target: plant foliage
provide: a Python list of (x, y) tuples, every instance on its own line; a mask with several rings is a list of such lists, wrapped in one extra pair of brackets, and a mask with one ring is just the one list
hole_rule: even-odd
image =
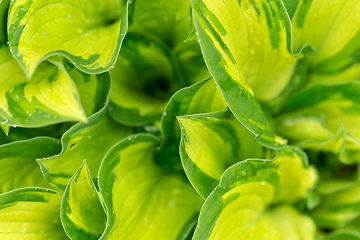
[(360, 181), (358, 167), (360, 158), (360, 2), (355, 0), (173, 0), (0, 0), (0, 124), (2, 131), (0, 135), (0, 239), (44, 239), (189, 240), (298, 240), (360, 240)]

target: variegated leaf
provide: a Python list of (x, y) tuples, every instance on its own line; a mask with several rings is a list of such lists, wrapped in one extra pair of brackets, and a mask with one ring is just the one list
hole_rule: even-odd
[(44, 175), (47, 180), (61, 189), (64, 190), (71, 177), (74, 175), (81, 165), (84, 160), (86, 160), (90, 170), (92, 178), (95, 179), (102, 159), (106, 153), (114, 144), (133, 133), (133, 129), (125, 127), (116, 123), (112, 119), (107, 116), (107, 107), (105, 107), (97, 113), (91, 116), (88, 123), (79, 123), (71, 128), (61, 138), (62, 150), (60, 154), (48, 158), (40, 159), (38, 161)]
[(106, 216), (103, 208), (101, 204), (100, 199), (95, 186), (91, 178), (90, 173), (85, 162), (74, 175), (69, 182), (64, 193), (64, 196), (62, 200), (61, 211), (61, 221), (68, 236), (73, 240), (79, 240), (83, 239), (92, 240), (98, 240), (105, 228), (106, 220)]
[(202, 200), (187, 181), (181, 175), (169, 173), (157, 165), (154, 158), (153, 153), (160, 143), (158, 139), (149, 134), (138, 134), (130, 137), (120, 142), (111, 149), (103, 160), (99, 173), (99, 184), (101, 196), (104, 200), (107, 211), (107, 225), (104, 233), (100, 239), (154, 239), (165, 240), (178, 238), (183, 239), (183, 233), (182, 229), (187, 226), (189, 221), (193, 221), (193, 216), (200, 208)]
[(193, 0), (192, 4), (194, 12), (195, 25), (205, 61), (211, 73), (224, 96), (226, 102), (239, 121), (251, 131), (263, 145), (274, 148), (281, 148), (286, 142), (273, 134), (269, 121), (259, 102), (275, 101), (289, 87), (294, 89), (293, 84), (298, 85), (301, 81), (296, 70), (298, 57), (292, 54), (291, 45), (291, 30), (289, 18), (281, 1), (251, 0), (221, 0), (215, 2), (211, 0)]
[(76, 1), (66, 0), (37, 1), (29, 0), (12, 0), (10, 6), (8, 24), (8, 35), (10, 48), (15, 58), (28, 77), (33, 76), (38, 65), (50, 56), (59, 55), (65, 56), (78, 68), (88, 73), (100, 73), (108, 70), (114, 64), (120, 48), (122, 41), (127, 30), (127, 20), (128, 16), (127, 9), (128, 4), (126, 0), (113, 1), (85, 0)]
[(190, 181), (202, 197), (206, 198), (210, 193), (218, 184), (221, 177), (225, 170), (234, 163), (250, 158), (272, 158), (275, 154), (270, 150), (265, 148), (257, 142), (255, 138), (250, 131), (243, 127), (231, 113), (230, 111), (220, 112), (192, 115), (178, 117), (182, 132), (180, 146), (180, 155), (184, 169)]
[(23, 188), (8, 192), (0, 195), (0, 238), (6, 240), (18, 240), (29, 239), (46, 240), (50, 239), (55, 240), (61, 240), (68, 239), (61, 225), (60, 218), (60, 211), (61, 195), (58, 193), (47, 189), (39, 188)]
[[(198, 225), (195, 232), (193, 240), (249, 239), (260, 240), (264, 239), (275, 240), (301, 239), (308, 240), (315, 240), (316, 227), (311, 218), (300, 213), (288, 204), (281, 204), (271, 208), (274, 203), (293, 201), (305, 196), (307, 191), (314, 183), (315, 178), (309, 176), (314, 176), (313, 170), (307, 169), (301, 156), (293, 158), (289, 156), (297, 156), (297, 150), (285, 148), (277, 160), (273, 161), (255, 160), (247, 160), (236, 164), (230, 167), (221, 178), (220, 185), (216, 187), (206, 200), (200, 214)], [(303, 182), (305, 176), (310, 177), (307, 182)], [(291, 174), (297, 172), (295, 176)]]

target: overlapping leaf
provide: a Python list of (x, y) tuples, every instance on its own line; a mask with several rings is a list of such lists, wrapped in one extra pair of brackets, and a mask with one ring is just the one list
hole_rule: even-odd
[(258, 140), (267, 147), (279, 148), (286, 142), (273, 134), (270, 124), (259, 102), (266, 102), (278, 98), (286, 88), (296, 83), (291, 81), (297, 79), (297, 74), (292, 78), (298, 58), (291, 53), (291, 32), (290, 23), (284, 7), (280, 1), (249, 0), (239, 1), (234, 0), (213, 2), (209, 0), (194, 0), (192, 5), (194, 10), (195, 23), (205, 62), (223, 94), (228, 105), (240, 122), (256, 135)]
[(69, 59), (75, 66), (83, 71), (90, 73), (98, 73), (106, 71), (114, 64), (127, 28), (127, 0), (113, 1), (83, 0), (79, 1), (63, 0), (40, 1), (24, 0), (12, 0), (9, 11), (8, 28), (9, 46), (15, 58), (25, 72), (27, 77), (31, 77), (40, 63), (50, 56), (57, 55), (62, 55)]
[(186, 83), (183, 87), (197, 82), (203, 79), (208, 73), (200, 51), (199, 44), (189, 44), (184, 42), (187, 38), (190, 32), (193, 31), (194, 27), (191, 14), (190, 0), (175, 0), (171, 1), (157, 0), (152, 1), (142, 0), (136, 0), (133, 5), (133, 11), (131, 15), (129, 26), (129, 31), (143, 35), (155, 40), (160, 43), (170, 51), (174, 57), (179, 76), (182, 82)]
[[(226, 171), (222, 177), (220, 183), (209, 196), (206, 200), (200, 214), (199, 221), (193, 240), (205, 239), (207, 240), (228, 239), (305, 239), (315, 239), (316, 227), (310, 218), (297, 212), (294, 208), (286, 204), (282, 204), (272, 208), (268, 208), (275, 203), (284, 203), (293, 202), (301, 198), (305, 197), (308, 190), (315, 182), (315, 174), (313, 170), (306, 168), (306, 159), (303, 159), (304, 154), (293, 148), (287, 148), (281, 151), (280, 155), (275, 161), (253, 160), (248, 160), (235, 164)], [(307, 178), (306, 182), (303, 181)]]
[[(321, 149), (339, 154), (341, 160), (348, 163), (351, 163), (357, 160), (358, 153), (360, 145), (359, 141), (360, 135), (358, 126), (359, 118), (359, 101), (360, 85), (356, 82), (351, 83), (323, 84), (317, 84), (310, 87), (291, 98), (284, 107), (281, 114), (276, 118), (277, 133), (294, 141), (294, 143), (301, 143), (310, 147), (316, 147)], [(309, 144), (309, 139), (312, 142), (322, 143), (321, 146), (314, 144)], [(343, 130), (339, 129), (343, 125)], [(330, 144), (323, 144), (327, 142)]]
[(174, 62), (170, 52), (161, 45), (154, 41), (140, 35), (128, 34), (124, 42), (124, 45), (117, 62), (111, 71), (112, 79), (112, 87), (110, 97), (112, 104), (110, 113), (113, 118), (119, 122), (127, 125), (136, 126), (140, 126), (148, 124), (159, 119), (169, 98), (181, 85), (174, 66)]
[(314, 0), (308, 1), (304, 0), (300, 0), (292, 22), (294, 38), (294, 49), (299, 50), (305, 44), (311, 44), (315, 49), (315, 53), (309, 58), (309, 64), (312, 72), (318, 75), (323, 75), (322, 80), (328, 81), (325, 79), (331, 74), (338, 74), (341, 72), (346, 71), (345, 73), (341, 73), (340, 76), (347, 77), (342, 79), (338, 76), (336, 79), (340, 81), (347, 80), (358, 80), (360, 67), (360, 17), (360, 6), (357, 0), (350, 0), (346, 1), (340, 0), (331, 1), (321, 0)]
[(250, 131), (241, 125), (233, 115), (228, 111), (220, 112), (185, 116), (179, 118), (182, 132), (180, 146), (180, 155), (184, 169), (190, 181), (201, 196), (205, 197), (209, 195), (213, 188), (217, 186), (223, 173), (228, 167), (237, 162), (250, 158), (272, 158), (275, 154), (258, 143)]
[(45, 240), (49, 239), (58, 240), (63, 240), (67, 238), (65, 233), (61, 225), (59, 213), (60, 209), (61, 198), (60, 194), (47, 189), (39, 188), (22, 188), (6, 193), (0, 195), (0, 237), (5, 240), (30, 239), (34, 239)]
[(130, 137), (122, 141), (111, 149), (103, 160), (99, 173), (99, 184), (101, 196), (104, 200), (107, 211), (107, 226), (101, 239), (162, 239), (166, 240), (171, 239), (175, 239), (179, 236), (182, 240), (184, 235), (183, 228), (188, 228), (187, 223), (191, 220), (193, 223), (193, 215), (199, 210), (202, 200), (181, 175), (177, 175), (168, 173), (154, 163), (153, 153), (160, 143), (158, 139), (150, 135), (144, 134), (139, 134)]
[(326, 228), (333, 228), (342, 227), (354, 220), (360, 216), (359, 202), (360, 202), (359, 194), (358, 194), (360, 186), (358, 182), (349, 182), (334, 181), (321, 185), (320, 192), (322, 194), (321, 198), (322, 200), (318, 207), (314, 209), (311, 213), (311, 215), (316, 222), (319, 227)]
[(42, 175), (39, 167), (36, 161), (37, 158), (44, 157), (48, 157), (59, 153), (60, 149), (60, 144), (58, 140), (46, 137), (39, 137), (28, 140), (15, 142), (3, 145), (0, 146), (0, 162), (1, 166), (0, 171), (0, 193), (2, 193), (19, 188), (26, 187), (44, 187), (48, 188), (51, 186), (45, 180)]
[(198, 83), (186, 88), (181, 89), (171, 97), (164, 111), (161, 123), (161, 129), (163, 137), (162, 143), (160, 151), (156, 153), (156, 159), (165, 167), (179, 171), (184, 171), (179, 160), (179, 150), (178, 145), (180, 141), (180, 130), (179, 125), (176, 119), (177, 116), (218, 111), (224, 111), (227, 107), (220, 92), (216, 87), (216, 85), (212, 78), (208, 78)]
[(132, 129), (115, 123), (112, 119), (107, 116), (107, 107), (104, 107), (101, 111), (91, 116), (88, 123), (79, 123), (68, 130), (63, 136), (61, 140), (62, 146), (62, 150), (60, 154), (49, 158), (39, 160), (38, 162), (42, 169), (45, 178), (50, 182), (54, 184), (61, 189), (64, 190), (69, 180), (77, 171), (84, 160), (86, 160), (90, 170), (92, 178), (95, 179), (102, 159), (106, 153), (113, 145), (127, 136), (133, 133)]
[(13, 126), (38, 127), (65, 121), (86, 121), (86, 116), (81, 104), (76, 87), (69, 76), (66, 72), (47, 62), (42, 63), (30, 81), (28, 81), (18, 65), (11, 55), (7, 46), (0, 47), (0, 56), (1, 62), (0, 67), (1, 79), (0, 104), (0, 118), (3, 124)]
[(67, 234), (72, 240), (80, 239), (97, 240), (105, 229), (106, 220), (106, 216), (94, 184), (92, 180), (86, 164), (84, 163), (70, 181), (64, 193), (64, 196), (62, 200), (61, 211), (61, 217), (62, 223)]

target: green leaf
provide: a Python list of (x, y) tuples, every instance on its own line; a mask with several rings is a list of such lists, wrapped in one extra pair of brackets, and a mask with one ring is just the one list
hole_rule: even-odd
[[(231, 0), (214, 2), (209, 0), (192, 0), (196, 29), (205, 61), (211, 73), (224, 96), (229, 107), (242, 124), (257, 136), (258, 141), (265, 146), (273, 148), (282, 148), (286, 141), (274, 135), (265, 113), (259, 103), (273, 100), (280, 96), (289, 84), (293, 84), (292, 77), (298, 58), (291, 53), (291, 30), (289, 18), (284, 7), (281, 2), (273, 0), (268, 1), (262, 0), (245, 0), (241, 1)], [(270, 62), (275, 64), (268, 64)]]
[(161, 165), (167, 168), (183, 172), (183, 168), (179, 159), (179, 150), (178, 146), (181, 134), (179, 125), (176, 119), (177, 116), (201, 113), (220, 111), (225, 110), (227, 106), (223, 99), (220, 91), (216, 88), (216, 84), (211, 77), (189, 87), (184, 88), (175, 93), (170, 99), (164, 111), (161, 123), (161, 129), (163, 138), (160, 151), (156, 153), (156, 160), (161, 161)]
[(297, 150), (293, 148), (281, 150), (279, 158), (274, 161), (256, 160), (247, 160), (237, 163), (226, 170), (221, 179), (219, 186), (215, 188), (206, 200), (200, 213), (198, 225), (195, 232), (193, 240), (248, 239), (269, 239), (273, 240), (278, 239), (303, 239), (310, 240), (315, 239), (316, 228), (310, 217), (301, 214), (289, 205), (284, 204), (271, 208), (271, 205), (280, 202), (291, 202), (305, 196), (307, 191), (314, 183), (314, 178), (311, 180), (306, 178), (314, 174), (312, 169), (305, 169), (306, 166), (300, 156), (293, 158), (288, 157), (292, 154), (297, 155)]
[(1, 239), (17, 240), (18, 239), (29, 239), (46, 240), (50, 239), (55, 240), (61, 240), (68, 239), (61, 225), (59, 214), (60, 210), (61, 196), (60, 194), (47, 189), (37, 188), (23, 188), (8, 192), (0, 195), (0, 233)]
[(94, 0), (89, 1), (85, 0), (78, 1), (64, 0), (66, 1), (54, 0), (49, 1), (17, 0), (12, 0), (10, 6), (8, 24), (8, 35), (10, 48), (15, 58), (29, 79), (34, 73), (39, 64), (50, 56), (59, 55), (66, 57), (78, 68), (83, 71), (89, 73), (99, 73), (107, 71), (114, 64), (120, 48), (122, 41), (127, 30), (127, 0), (114, 1), (108, 0), (104, 1)]
[(229, 111), (221, 112), (191, 115), (180, 117), (178, 118), (180, 123), (182, 132), (180, 146), (180, 155), (184, 169), (190, 181), (201, 196), (205, 198), (209, 195), (213, 188), (217, 186), (222, 175), (227, 168), (235, 163), (248, 158), (273, 158), (275, 154), (258, 143), (252, 133), (242, 126), (233, 115)]
[(58, 140), (47, 137), (38, 137), (28, 140), (15, 142), (3, 145), (0, 146), (0, 193), (2, 193), (19, 188), (26, 187), (41, 187), (52, 188), (50, 184), (43, 178), (39, 167), (36, 162), (36, 158), (47, 157), (60, 153), (60, 144)]
[(12, 56), (7, 46), (0, 47), (0, 58), (1, 62), (0, 67), (1, 80), (0, 103), (0, 118), (3, 122), (1, 123), (11, 126), (38, 127), (65, 121), (86, 121), (86, 116), (79, 100), (76, 87), (69, 76), (66, 72), (49, 63), (45, 62), (41, 64), (30, 81), (28, 81), (20, 68)]
[(111, 78), (109, 72), (104, 73), (95, 75), (93, 74), (86, 74), (82, 72), (77, 69), (68, 61), (61, 57), (59, 60), (52, 59), (52, 63), (59, 66), (59, 68), (64, 68), (68, 73), (71, 78), (74, 82), (80, 98), (81, 104), (87, 116), (90, 116), (95, 113), (102, 109), (107, 103), (110, 90)]
[(99, 184), (101, 196), (104, 200), (107, 211), (107, 227), (101, 239), (141, 239), (141, 238), (165, 240), (172, 239), (176, 239), (189, 220), (193, 220), (193, 216), (200, 208), (202, 200), (193, 189), (190, 184), (186, 182), (182, 175), (170, 174), (155, 164), (153, 153), (160, 143), (158, 139), (149, 134), (138, 134), (130, 137), (120, 142), (109, 151), (103, 161), (99, 173)]
[(66, 122), (68, 123), (62, 123), (48, 126), (39, 128), (19, 128), (21, 127), (12, 128), (8, 136), (4, 134), (0, 134), (0, 145), (1, 145), (18, 141), (28, 140), (39, 136), (45, 137), (49, 137), (53, 138), (60, 139), (64, 132), (74, 124), (70, 122)]
[(2, 0), (0, 3), (0, 46), (6, 44), (8, 40), (7, 39), (6, 27), (7, 21), (7, 17), (10, 1), (11, 0)]
[(350, 83), (344, 82), (334, 84), (326, 83), (312, 85), (301, 92), (293, 96), (284, 106), (280, 115), (276, 117), (275, 123), (276, 129), (276, 133), (281, 135), (304, 147), (313, 147), (336, 153), (344, 163), (352, 163), (357, 161), (360, 148), (360, 134), (358, 124), (360, 121), (359, 108), (360, 110), (360, 83), (354, 82)]
[(0, 124), (1, 129), (3, 130), (6, 136), (8, 136), (10, 128), (10, 126), (4, 124)]
[(360, 238), (360, 231), (356, 230), (348, 229), (342, 229), (336, 231), (325, 238), (323, 239), (326, 240), (359, 240)]
[(183, 87), (193, 84), (209, 76), (208, 72), (201, 54), (200, 48), (198, 44), (191, 44), (185, 43), (189, 33), (194, 29), (191, 12), (190, 0), (174, 0), (170, 1), (158, 0), (149, 1), (145, 0), (136, 0), (133, 4), (133, 10), (130, 19), (129, 32), (143, 35), (160, 43), (169, 50), (173, 56), (180, 80), (184, 83)]
[(292, 18), (295, 13), (296, 10), (298, 5), (301, 0), (282, 0), (290, 17)]
[[(294, 50), (298, 51), (305, 44), (311, 44), (316, 50), (314, 55), (310, 57), (309, 62), (312, 71), (316, 73), (329, 74), (337, 73), (360, 62), (360, 6), (357, 0), (337, 0), (333, 1), (319, 0), (300, 0), (299, 4), (292, 22), (294, 39)], [(358, 79), (359, 73), (355, 77)], [(343, 79), (346, 80), (354, 80), (352, 79)]]
[(165, 44), (171, 48), (177, 48), (183, 44), (189, 33), (194, 28), (191, 17), (190, 4), (190, 0), (175, 0), (171, 1), (157, 0), (152, 1), (144, 0), (136, 0), (133, 4), (133, 12), (131, 16), (129, 28), (129, 32), (133, 32), (141, 34), (157, 40)]
[(140, 126), (148, 124), (156, 120), (160, 119), (162, 113), (168, 100), (171, 96), (181, 85), (175, 69), (173, 60), (169, 51), (157, 42), (135, 34), (128, 34), (124, 42), (122, 50), (114, 67), (111, 71), (112, 79), (112, 86), (110, 96), (112, 104), (110, 108), (110, 113), (113, 118), (120, 123), (132, 126)]
[(360, 183), (356, 182), (339, 187), (338, 181), (333, 181), (335, 182), (331, 183), (321, 187), (329, 192), (322, 191), (322, 200), (319, 206), (312, 211), (311, 214), (312, 217), (319, 227), (326, 228), (342, 227), (346, 224), (349, 223), (355, 219), (360, 216), (360, 207), (359, 209), (360, 197), (359, 193), (360, 187)]
[(61, 215), (60, 215), (63, 226), (68, 236), (73, 240), (81, 239), (96, 240), (100, 237), (105, 228), (106, 220), (106, 216), (96, 189), (94, 184), (91, 178), (90, 173), (85, 162), (78, 171), (71, 179), (65, 190), (61, 206)]
[(52, 157), (39, 160), (38, 161), (44, 175), (47, 180), (61, 189), (64, 190), (71, 177), (75, 174), (85, 159), (90, 170), (92, 178), (95, 179), (102, 159), (108, 150), (116, 143), (127, 136), (133, 133), (133, 129), (122, 126), (116, 123), (110, 118), (107, 115), (107, 107), (104, 107), (101, 111), (91, 116), (88, 123), (79, 123), (72, 127), (61, 138), (62, 150), (60, 154)]

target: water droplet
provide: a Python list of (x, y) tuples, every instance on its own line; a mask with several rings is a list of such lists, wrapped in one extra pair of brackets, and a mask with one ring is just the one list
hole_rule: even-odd
[(42, 32), (43, 35), (46, 35), (46, 32)]
[(15, 98), (18, 99), (20, 97), (17, 95), (15, 95)]

